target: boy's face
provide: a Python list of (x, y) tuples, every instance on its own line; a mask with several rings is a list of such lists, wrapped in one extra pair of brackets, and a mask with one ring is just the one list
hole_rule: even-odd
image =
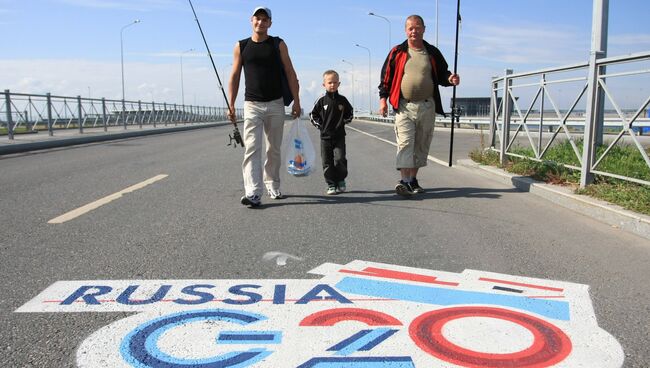
[(329, 74), (324, 77), (323, 81), (323, 85), (325, 88), (327, 92), (335, 92), (337, 91), (340, 84), (338, 76), (335, 74)]

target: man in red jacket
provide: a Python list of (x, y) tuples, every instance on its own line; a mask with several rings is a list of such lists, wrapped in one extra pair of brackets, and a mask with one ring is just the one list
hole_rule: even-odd
[(438, 85), (451, 86), (460, 84), (460, 76), (448, 71), (448, 65), (441, 53), (437, 48), (424, 41), (425, 24), (420, 15), (411, 15), (406, 20), (405, 29), (407, 40), (391, 49), (382, 67), (379, 89), (380, 101), (380, 114), (386, 116), (388, 112), (388, 101), (396, 112), (395, 121), (395, 129), (397, 145), (396, 168), (400, 171), (401, 179), (395, 188), (397, 195), (408, 196), (425, 191), (417, 181), (418, 169), (427, 165), (427, 158), (433, 134), (436, 113), (444, 115)]

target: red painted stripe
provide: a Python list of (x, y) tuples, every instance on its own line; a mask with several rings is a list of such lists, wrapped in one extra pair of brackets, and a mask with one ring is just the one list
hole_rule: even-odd
[(340, 322), (347, 321), (356, 321), (361, 322), (369, 326), (400, 326), (403, 324), (394, 317), (384, 313), (360, 308), (338, 308), (317, 312), (305, 317), (299, 324), (299, 326), (332, 326)]
[(412, 273), (391, 270), (371, 267), (367, 267), (362, 271), (358, 271), (342, 269), (339, 272), (359, 275), (393, 279), (419, 282), (433, 284), (437, 284), (451, 286), (458, 286), (460, 283), (454, 282), (437, 281), (437, 277)]
[(545, 290), (561, 292), (565, 291), (563, 290), (565, 289), (538, 285), (515, 282), (511, 281), (488, 278), (484, 278), (482, 277), (478, 280), (499, 283), (520, 286), (538, 289)]
[[(379, 301), (383, 302), (388, 301), (396, 301), (395, 299), (385, 298), (347, 298), (351, 301)], [(338, 301), (335, 299), (321, 299), (317, 300), (310, 300), (310, 302), (321, 302)], [(41, 303), (54, 303), (58, 304), (64, 301), (62, 300), (45, 300)], [(113, 303), (117, 300), (101, 300), (100, 298), (99, 303)], [(296, 302), (301, 299), (285, 299), (284, 302)], [(177, 299), (164, 299), (158, 302), (172, 302)], [(223, 302), (224, 299), (213, 299), (209, 302)], [(273, 299), (262, 299), (261, 302), (273, 302)], [(77, 300), (73, 303), (86, 303), (82, 300)]]

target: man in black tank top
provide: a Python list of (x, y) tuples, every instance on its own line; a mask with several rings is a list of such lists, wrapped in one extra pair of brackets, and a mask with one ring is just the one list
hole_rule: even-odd
[[(265, 188), (270, 199), (279, 199), (283, 198), (280, 188), (281, 149), (284, 123), (284, 110), (285, 102), (293, 98), (292, 114), (294, 118), (300, 117), (299, 83), (288, 53), (288, 48), (282, 39), (268, 35), (268, 30), (271, 26), (271, 10), (265, 7), (256, 7), (251, 16), (252, 33), (251, 37), (240, 41), (235, 45), (233, 65), (228, 86), (230, 111), (234, 112), (241, 74), (243, 68), (245, 77), (244, 125), (243, 136), (245, 151), (242, 166), (245, 193), (241, 200), (242, 204), (254, 208), (261, 204), (261, 196)], [(266, 158), (262, 166), (263, 140), (266, 140)], [(283, 80), (290, 92), (283, 100)], [(229, 113), (230, 120), (236, 122), (235, 114)]]

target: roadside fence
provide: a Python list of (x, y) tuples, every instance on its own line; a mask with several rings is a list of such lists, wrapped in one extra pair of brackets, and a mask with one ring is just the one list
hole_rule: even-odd
[[(56, 130), (67, 129), (78, 129), (81, 134), (84, 128), (91, 128), (103, 127), (105, 132), (111, 126), (121, 126), (125, 129), (147, 126), (189, 124), (227, 120), (227, 107), (221, 107), (199, 106), (152, 102), (117, 100), (101, 98), (91, 98), (63, 96), (57, 96), (49, 94), (35, 94), (15, 93), (5, 90), (0, 106), (0, 130), (4, 128), (9, 140), (13, 140), (17, 132), (30, 132), (47, 131), (50, 136), (54, 135)], [(243, 109), (236, 109), (236, 114), (240, 120), (243, 115)]]
[[(570, 142), (575, 156), (571, 162), (558, 162), (564, 166), (581, 171), (580, 186), (584, 187), (592, 182), (595, 174), (624, 180), (650, 186), (650, 181), (641, 178), (648, 176), (631, 177), (598, 168), (614, 147), (624, 142), (636, 147), (646, 165), (646, 170), (650, 170), (650, 160), (647, 149), (637, 135), (649, 130), (650, 124), (650, 90), (644, 88), (650, 85), (650, 52), (614, 57), (599, 58), (600, 53), (596, 52), (591, 55), (589, 62), (514, 74), (507, 69), (505, 75), (493, 79), (491, 88), (490, 131), (490, 148), (500, 153), (501, 163), (505, 164), (508, 156), (525, 157), (512, 152), (516, 145), (526, 141), (535, 156), (526, 158), (540, 161), (546, 160), (545, 156), (551, 146), (564, 138)], [(628, 105), (633, 104), (633, 109), (623, 110), (622, 103)], [(562, 101), (573, 101), (570, 105), (560, 108)], [(552, 134), (541, 134), (547, 128)], [(605, 133), (614, 138), (603, 139)], [(581, 125), (583, 129), (570, 128)], [(517, 140), (519, 134), (525, 138)]]

